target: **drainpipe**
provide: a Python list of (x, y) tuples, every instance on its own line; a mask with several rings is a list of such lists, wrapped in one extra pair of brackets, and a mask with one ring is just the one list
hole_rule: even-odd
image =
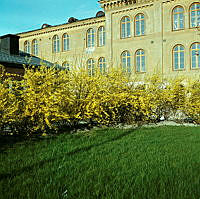
[(162, 24), (161, 22), (162, 26), (161, 24), (162, 28), (161, 26), (162, 30), (161, 31), (162, 47), (162, 63), (161, 61), (162, 69), (161, 67), (162, 72), (161, 70), (162, 76), (162, 83), (163, 81), (164, 77), (163, 79), (164, 73), (164, 40), (163, 42), (164, 38), (164, 29), (163, 31), (164, 27), (164, 18), (163, 14), (164, 16), (163, 10), (164, 12), (163, 5), (163, 0), (162, 0), (161, 5), (161, 18)]
[(112, 26), (113, 20), (112, 22), (113, 18), (113, 13), (111, 13), (111, 58), (112, 68), (113, 66), (113, 24)]

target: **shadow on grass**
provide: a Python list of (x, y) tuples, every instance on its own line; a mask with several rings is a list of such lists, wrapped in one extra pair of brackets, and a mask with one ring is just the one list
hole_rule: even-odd
[(102, 142), (94, 144), (88, 146), (73, 150), (62, 155), (61, 157), (61, 155), (55, 158), (50, 159), (41, 161), (35, 164), (33, 164), (29, 166), (24, 167), (20, 169), (11, 171), (10, 173), (6, 173), (0, 174), (0, 181), (5, 179), (8, 178), (13, 178), (18, 175), (19, 175), (24, 172), (29, 172), (35, 168), (42, 167), (46, 164), (52, 162), (56, 160), (63, 159), (63, 156), (64, 155), (68, 156), (72, 156), (77, 154), (79, 153), (86, 152), (92, 149), (93, 148), (115, 141), (119, 140), (124, 137), (129, 135), (129, 134), (133, 133), (134, 130), (129, 130), (111, 139), (106, 140)]
[(34, 133), (29, 136), (28, 136), (25, 134), (20, 135), (22, 134), (11, 135), (7, 134), (4, 132), (0, 132), (0, 153), (6, 152), (5, 151), (9, 148), (13, 148), (15, 144), (22, 142), (24, 144), (26, 142), (30, 144), (30, 142), (40, 141), (46, 139), (53, 139), (57, 137), (58, 135), (63, 134), (67, 134), (73, 132), (78, 129), (79, 130), (84, 130), (86, 129), (91, 130), (92, 128), (92, 126), (87, 124), (79, 124), (77, 125), (72, 126), (70, 125), (60, 125), (60, 127), (58, 131), (56, 131), (52, 129), (48, 129), (48, 136), (46, 137), (41, 136), (42, 134), (43, 133), (39, 131), (39, 134), (38, 132)]
[(15, 144), (23, 143), (22, 144), (24, 145), (36, 142), (37, 141), (41, 141), (45, 139), (55, 139), (56, 137), (57, 136), (53, 137), (52, 136), (45, 138), (47, 137), (38, 136), (30, 137), (15, 135), (0, 135), (0, 153), (6, 153), (6, 150), (10, 148), (14, 148)]
[(3, 153), (6, 149), (11, 148), (12, 148), (14, 144), (21, 142), (23, 142), (27, 140), (27, 138), (21, 136), (5, 135), (0, 135), (0, 153)]

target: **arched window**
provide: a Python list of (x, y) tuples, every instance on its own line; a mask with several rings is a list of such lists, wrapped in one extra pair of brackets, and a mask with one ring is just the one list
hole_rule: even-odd
[(131, 36), (131, 31), (130, 22), (130, 18), (127, 16), (126, 16), (122, 18), (121, 21), (121, 38), (127, 38)]
[(145, 53), (143, 49), (138, 49), (140, 50), (137, 50), (135, 54), (136, 66), (136, 72), (146, 72), (146, 68), (145, 57)]
[(58, 35), (54, 35), (53, 38), (53, 52), (55, 53), (60, 51), (60, 43)]
[(144, 14), (140, 13), (141, 14), (137, 14), (135, 18), (135, 36), (140, 36), (145, 34), (145, 19)]
[(104, 46), (105, 44), (105, 28), (106, 27), (102, 26), (98, 29), (98, 46)]
[(122, 69), (125, 73), (126, 72), (130, 73), (131, 71), (131, 59), (130, 52), (128, 51), (124, 51), (121, 55)]
[(190, 26), (191, 28), (196, 27), (200, 27), (200, 3), (195, 3), (191, 5), (190, 8)]
[(197, 43), (192, 44), (190, 51), (191, 49), (191, 67), (192, 69), (196, 69), (199, 68), (200, 70), (200, 43), (197, 42)]
[(173, 49), (173, 69), (176, 70), (184, 69), (185, 65), (185, 60), (184, 55), (185, 57), (184, 53), (185, 54), (184, 50), (185, 52), (184, 46), (180, 45), (176, 45)]
[(36, 56), (38, 55), (38, 42), (35, 38), (32, 43), (32, 54)]
[(24, 44), (24, 52), (28, 53), (29, 55), (30, 53), (30, 42), (29, 41), (25, 41)]
[(63, 47), (63, 51), (68, 51), (69, 49), (69, 35), (65, 33), (63, 36), (63, 42), (62, 40)]
[(87, 66), (88, 74), (89, 76), (93, 76), (95, 73), (95, 64), (93, 59), (89, 59), (87, 62)]
[(87, 44), (86, 44), (88, 48), (90, 47), (94, 47), (95, 45), (95, 33), (94, 29), (90, 28), (89, 30), (88, 28), (86, 39), (87, 37)]
[(69, 71), (70, 71), (70, 67), (69, 63), (65, 61), (65, 63), (64, 61), (62, 65), (63, 67), (64, 68)]
[(100, 57), (102, 58), (99, 58), (98, 65), (100, 72), (103, 74), (107, 72), (106, 69), (106, 59), (104, 57)]
[(177, 6), (173, 9), (172, 13), (173, 19), (172, 18), (173, 22), (173, 30), (177, 30), (184, 29), (184, 10), (182, 6)]

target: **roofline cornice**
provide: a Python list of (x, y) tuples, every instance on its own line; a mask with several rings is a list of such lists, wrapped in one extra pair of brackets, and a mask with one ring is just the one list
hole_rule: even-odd
[(143, 9), (149, 7), (153, 6), (154, 5), (153, 2), (147, 2), (149, 3), (137, 5), (133, 7), (126, 8), (113, 11), (112, 14), (117, 14), (121, 13), (126, 12), (137, 10)]
[(113, 8), (120, 7), (122, 7), (130, 5), (136, 4), (137, 1), (135, 0), (100, 0), (99, 3), (100, 3), (102, 8), (105, 10), (109, 10)]
[(24, 38), (39, 35), (53, 32), (57, 32), (63, 30), (68, 30), (77, 27), (85, 26), (100, 23), (105, 22), (105, 16), (96, 18), (81, 20), (76, 22), (63, 24), (49, 27), (45, 28), (38, 29), (26, 32), (18, 33), (17, 35), (21, 37), (19, 38)]

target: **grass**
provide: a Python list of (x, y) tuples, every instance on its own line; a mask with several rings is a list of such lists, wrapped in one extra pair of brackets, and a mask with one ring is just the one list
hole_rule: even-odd
[(7, 145), (4, 143), (1, 148), (0, 159), (0, 198), (5, 199), (60, 199), (64, 198), (75, 199), (167, 199), (200, 199), (200, 127), (158, 127), (156, 128), (143, 128), (135, 130), (119, 130), (113, 129), (91, 130), (91, 136), (86, 136), (82, 134), (63, 134), (55, 137), (33, 141), (20, 141)]

